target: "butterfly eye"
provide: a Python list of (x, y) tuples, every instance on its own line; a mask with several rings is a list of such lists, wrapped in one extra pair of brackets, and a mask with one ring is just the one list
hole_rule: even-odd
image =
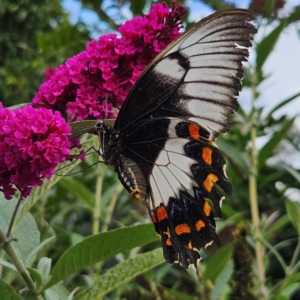
[(95, 126), (96, 128), (100, 128), (103, 127), (104, 122), (102, 121), (104, 120), (101, 120), (97, 121), (97, 122)]

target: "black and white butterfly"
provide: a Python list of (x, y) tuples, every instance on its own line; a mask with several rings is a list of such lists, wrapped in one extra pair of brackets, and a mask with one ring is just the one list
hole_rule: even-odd
[(147, 202), (150, 215), (157, 233), (161, 238), (164, 256), (169, 263), (178, 262), (185, 267), (192, 266), (197, 267), (197, 262), (200, 257), (198, 250), (207, 246), (214, 242), (221, 244), (216, 233), (214, 216), (208, 200), (212, 203), (217, 216), (221, 217), (221, 203), (224, 197), (220, 190), (230, 195), (232, 187), (227, 178), (225, 171), (225, 160), (214, 142), (219, 133), (229, 131), (228, 116), (234, 113), (238, 107), (236, 97), (241, 89), (241, 79), (243, 74), (242, 61), (246, 61), (249, 53), (247, 48), (251, 46), (251, 40), (256, 28), (249, 22), (255, 18), (252, 12), (246, 10), (234, 9), (215, 13), (197, 23), (160, 53), (147, 67), (131, 91), (120, 111), (113, 128), (102, 122), (97, 123), (101, 141), (101, 153), (106, 164), (113, 166), (125, 188), (137, 199)]

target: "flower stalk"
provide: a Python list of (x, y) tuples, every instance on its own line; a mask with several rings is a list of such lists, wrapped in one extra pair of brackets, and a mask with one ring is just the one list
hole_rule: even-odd
[[(8, 241), (8, 238), (0, 226), (0, 241), (2, 241), (2, 246), (5, 251), (16, 268), (29, 290), (35, 294), (36, 294), (36, 288), (35, 284), (25, 266), (17, 253), (17, 252), (12, 242), (13, 241)], [(36, 295), (36, 299), (39, 300), (43, 300), (43, 297), (40, 295)]]
[(251, 161), (249, 180), (249, 197), (251, 209), (252, 222), (253, 224), (256, 238), (255, 239), (255, 253), (257, 265), (258, 273), (258, 277), (261, 283), (261, 291), (264, 295), (265, 287), (265, 278), (263, 258), (263, 247), (261, 242), (259, 238), (260, 232), (260, 221), (258, 204), (257, 187), (258, 162), (257, 157), (258, 152), (256, 144), (257, 133), (256, 122), (256, 115), (255, 102), (257, 98), (256, 81), (257, 83), (255, 72), (252, 79), (252, 104), (251, 127), (251, 156), (250, 163)]

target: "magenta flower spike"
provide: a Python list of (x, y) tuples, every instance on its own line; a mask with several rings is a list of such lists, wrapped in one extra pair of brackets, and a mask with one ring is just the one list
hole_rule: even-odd
[(143, 17), (136, 17), (122, 25), (119, 29), (119, 34), (108, 34), (100, 37), (98, 41), (94, 40), (88, 43), (86, 50), (71, 58), (64, 64), (58, 67), (52, 77), (43, 83), (32, 102), (35, 107), (46, 107), (61, 112), (68, 122), (92, 119), (115, 119), (129, 92), (149, 62), (167, 45), (179, 36), (179, 32), (183, 22), (181, 17), (187, 10), (180, 4), (176, 5), (174, 0), (171, 11), (166, 3), (158, 4), (153, 4), (151, 11)]
[(0, 102), (0, 189), (4, 194), (7, 199), (11, 199), (17, 189), (21, 193), (20, 198), (22, 199), (28, 196), (34, 187), (42, 185), (42, 179), (51, 177), (55, 172), (55, 167), (60, 163), (66, 160), (69, 156), (72, 143), (69, 141), (68, 137), (71, 133), (71, 127), (67, 125), (65, 120), (61, 117), (60, 113), (44, 108), (36, 109), (28, 106), (14, 110), (3, 108)]

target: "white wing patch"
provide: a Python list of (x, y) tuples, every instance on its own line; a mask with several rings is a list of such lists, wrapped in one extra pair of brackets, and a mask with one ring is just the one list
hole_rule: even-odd
[(184, 153), (183, 146), (188, 140), (180, 138), (176, 139), (171, 139), (167, 140), (165, 147), (166, 150), (161, 150), (154, 164), (150, 178), (150, 184), (154, 201), (153, 205), (157, 207), (162, 203), (168, 202), (170, 197), (179, 198), (179, 190), (185, 190), (193, 195), (192, 187), (197, 184), (192, 180), (191, 165), (198, 162), (188, 157)]
[(155, 67), (155, 72), (161, 73), (160, 74), (177, 80), (183, 77), (186, 71), (183, 67), (178, 64), (176, 59), (172, 59), (168, 57), (158, 63)]

